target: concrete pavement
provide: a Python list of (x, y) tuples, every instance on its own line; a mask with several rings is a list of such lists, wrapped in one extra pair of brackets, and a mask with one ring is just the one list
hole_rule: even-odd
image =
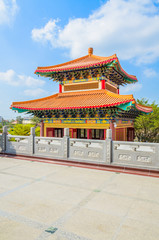
[[(159, 178), (133, 175), (89, 169), (79, 168), (39, 162), (14, 159), (1, 156), (0, 159), (0, 240), (92, 240), (142, 240), (159, 240)], [(54, 233), (48, 232), (50, 228), (55, 231)]]

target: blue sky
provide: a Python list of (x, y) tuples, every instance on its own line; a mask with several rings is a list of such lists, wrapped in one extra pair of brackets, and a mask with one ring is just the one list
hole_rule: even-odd
[(136, 75), (138, 79), (138, 83), (126, 86), (120, 89), (120, 94), (133, 94), (135, 98), (146, 98), (159, 103), (159, 0), (111, 0), (107, 1), (101, 0), (61, 0), (57, 1), (45, 0), (0, 0), (0, 115), (7, 119), (16, 118), (18, 114), (8, 108), (13, 101), (24, 101), (48, 96), (58, 91), (58, 84), (53, 82), (46, 78), (38, 77), (33, 73), (38, 66), (44, 66), (58, 64), (87, 54), (88, 47), (94, 47), (94, 55), (107, 56), (112, 55), (116, 53), (124, 70), (131, 74)]

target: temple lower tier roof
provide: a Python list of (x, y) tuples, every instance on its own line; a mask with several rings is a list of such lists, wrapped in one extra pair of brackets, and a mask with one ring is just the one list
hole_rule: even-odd
[(147, 106), (143, 106), (136, 103), (134, 98), (133, 95), (122, 95), (116, 94), (104, 89), (100, 90), (93, 90), (78, 92), (73, 92), (59, 93), (43, 98), (34, 100), (19, 102), (13, 102), (11, 106), (12, 111), (13, 110), (18, 110), (19, 112), (32, 111), (38, 111), (62, 109), (75, 109), (94, 108), (117, 107), (123, 111), (127, 111), (131, 109), (132, 108), (134, 108), (139, 111), (147, 113), (152, 112), (152, 108)]

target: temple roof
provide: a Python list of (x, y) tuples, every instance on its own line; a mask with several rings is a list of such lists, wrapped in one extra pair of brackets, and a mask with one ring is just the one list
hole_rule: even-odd
[[(96, 90), (77, 92), (73, 92), (59, 93), (43, 98), (34, 100), (19, 102), (13, 102), (11, 106), (12, 110), (21, 110), (19, 109), (26, 111), (44, 110), (63, 109), (73, 109), (88, 108), (92, 108), (107, 107), (123, 105), (127, 103), (135, 104), (135, 101), (133, 95), (122, 95), (116, 94), (104, 89), (100, 90)], [(138, 104), (136, 106), (141, 109), (138, 110), (140, 111), (147, 112), (151, 112), (153, 108), (147, 107), (142, 106)]]
[(135, 103), (135, 108), (140, 111), (144, 112), (149, 113), (153, 111), (152, 107), (142, 105)]
[[(137, 80), (136, 76), (126, 73), (121, 66), (117, 57), (115, 53), (114, 55), (107, 57), (102, 57), (94, 55), (93, 54), (93, 50), (94, 49), (90, 48), (88, 50), (88, 55), (78, 58), (74, 60), (70, 61), (60, 64), (51, 66), (41, 67), (37, 67), (37, 68), (34, 73), (43, 76), (47, 76), (51, 77), (51, 74), (55, 74), (60, 73), (73, 71), (82, 70), (86, 69), (97, 68), (105, 66), (108, 68), (113, 68), (126, 79), (129, 81), (127, 82), (136, 82)], [(109, 74), (112, 75), (112, 72)]]
[(38, 67), (35, 72), (35, 73), (46, 72), (50, 72), (54, 71), (58, 72), (59, 71), (63, 71), (75, 69), (80, 69), (85, 67), (96, 66), (101, 64), (105, 62), (110, 62), (114, 60), (117, 60), (117, 57), (115, 53), (114, 55), (113, 55), (109, 57), (102, 57), (94, 55), (88, 55), (78, 58), (74, 60), (70, 61), (60, 64), (52, 66), (42, 67)]

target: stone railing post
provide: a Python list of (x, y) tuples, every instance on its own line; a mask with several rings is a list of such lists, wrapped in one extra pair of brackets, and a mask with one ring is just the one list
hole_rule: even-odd
[(30, 136), (30, 155), (33, 155), (34, 153), (34, 145), (35, 131), (35, 127), (31, 127)]
[(69, 157), (69, 137), (70, 139), (69, 134), (69, 128), (64, 128), (64, 132), (63, 143), (64, 144), (63, 151), (63, 158), (66, 159)]
[(106, 136), (106, 141), (105, 139), (106, 143), (106, 162), (107, 164), (111, 164), (112, 158), (112, 130), (111, 129), (107, 129)]
[(7, 126), (3, 126), (2, 140), (2, 152), (4, 153), (6, 150), (6, 144), (7, 130)]

